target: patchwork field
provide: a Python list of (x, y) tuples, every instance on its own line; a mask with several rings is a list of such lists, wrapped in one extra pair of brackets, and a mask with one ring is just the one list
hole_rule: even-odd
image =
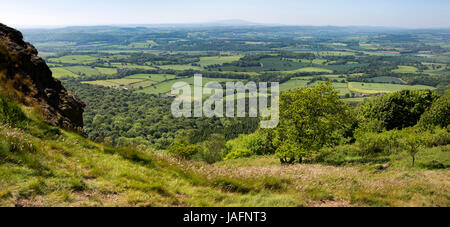
[(210, 65), (218, 65), (216, 64), (222, 65), (223, 63), (234, 62), (232, 61), (237, 61), (243, 56), (238, 56), (238, 55), (236, 56), (219, 56), (205, 57), (201, 57), (200, 60), (199, 64), (203, 67)]
[[(178, 82), (185, 82), (189, 84), (189, 85), (193, 85), (194, 83), (194, 77), (190, 77), (188, 78), (184, 78), (173, 80), (161, 82), (162, 83), (152, 85), (141, 90), (136, 91), (139, 92), (150, 94), (159, 94), (170, 93), (171, 90), (173, 85)], [(203, 85), (205, 85), (210, 82), (220, 82), (218, 83), (225, 82), (235, 81), (231, 79), (219, 78), (203, 78)]]
[(58, 63), (75, 64), (90, 64), (96, 61), (97, 61), (98, 58), (87, 55), (67, 55), (57, 58), (52, 58), (48, 59), (48, 62)]
[(280, 84), (280, 91), (287, 91), (285, 90), (293, 89), (301, 87), (307, 87), (309, 80), (297, 79), (292, 79), (284, 83)]
[(115, 88), (124, 87), (134, 87), (133, 85), (146, 81), (142, 79), (113, 79), (111, 80), (103, 80), (91, 81), (81, 82), (83, 83), (102, 86)]
[(394, 73), (415, 73), (419, 70), (415, 67), (411, 66), (398, 66), (398, 69), (393, 70)]
[(53, 77), (60, 79), (60, 78), (71, 77), (76, 78), (80, 76), (62, 67), (53, 67), (55, 68), (50, 68), (53, 74)]
[(321, 68), (315, 67), (305, 67), (303, 68), (302, 68), (294, 70), (286, 71), (281, 71), (284, 73), (290, 73), (307, 72), (314, 72), (329, 73), (333, 73), (333, 71), (328, 69)]
[(56, 78), (72, 77), (76, 78), (80, 76), (88, 77), (100, 75), (112, 75), (116, 73), (117, 73), (117, 69), (111, 68), (94, 67), (86, 66), (70, 66), (66, 67), (52, 67), (51, 70)]
[(112, 67), (128, 69), (135, 69), (152, 70), (156, 70), (156, 68), (154, 67), (149, 66), (145, 65), (141, 65), (125, 63), (112, 63), (111, 65)]
[(197, 70), (202, 70), (202, 68), (197, 66), (187, 65), (161, 65), (163, 66), (158, 66), (159, 68), (164, 69), (181, 70), (190, 70), (188, 69)]
[(127, 77), (125, 78), (132, 79), (147, 79), (156, 82), (161, 82), (163, 81), (175, 79), (177, 77), (176, 75), (168, 74), (136, 74)]
[(353, 82), (349, 82), (348, 85), (349, 90), (353, 92), (357, 92), (367, 94), (388, 93), (399, 91), (406, 89), (417, 90), (427, 90), (425, 89), (435, 90), (435, 88), (430, 86), (420, 85), (403, 85), (397, 84), (375, 83), (369, 83)]
[(393, 83), (400, 84), (404, 84), (406, 83), (402, 80), (398, 78), (394, 77), (381, 76), (379, 77), (375, 77), (370, 79), (370, 81), (372, 81), (376, 83)]

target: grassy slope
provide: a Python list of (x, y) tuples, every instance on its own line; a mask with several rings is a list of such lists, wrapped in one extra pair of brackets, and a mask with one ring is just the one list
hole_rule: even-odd
[(308, 164), (288, 166), (281, 166), (275, 157), (255, 157), (250, 159), (234, 160), (208, 165), (196, 162), (178, 160), (163, 152), (139, 151), (132, 149), (113, 149), (89, 141), (78, 135), (41, 124), (38, 120), (22, 122), (19, 128), (12, 128), (6, 125), (0, 126), (0, 182), (0, 206), (357, 206), (450, 206), (449, 190), (450, 174), (448, 170), (426, 170), (392, 167), (381, 169), (363, 165), (340, 167)]

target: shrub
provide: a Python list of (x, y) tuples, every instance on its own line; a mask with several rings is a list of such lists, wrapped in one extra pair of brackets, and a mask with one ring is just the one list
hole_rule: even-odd
[(436, 126), (444, 127), (448, 127), (450, 124), (450, 90), (448, 90), (445, 95), (441, 97), (433, 103), (429, 109), (422, 115), (420, 121), (419, 120), (419, 125), (424, 128), (428, 128)]
[(201, 147), (198, 145), (189, 143), (188, 139), (184, 137), (178, 137), (174, 142), (169, 148), (169, 152), (177, 156), (182, 158), (189, 159), (201, 150)]
[(257, 131), (251, 134), (243, 134), (234, 139), (227, 142), (223, 150), (223, 156), (227, 156), (230, 153), (235, 152), (242, 149), (250, 151), (254, 155), (261, 155), (274, 154), (276, 149), (273, 144), (273, 130), (269, 129), (258, 129)]
[(359, 107), (359, 118), (360, 122), (364, 122), (376, 120), (380, 121), (383, 128), (389, 130), (397, 128), (400, 129), (413, 126), (417, 124), (422, 115), (433, 103), (438, 98), (437, 94), (431, 91), (420, 91), (402, 90), (404, 91), (395, 92), (367, 102), (363, 104)]
[(231, 151), (233, 152), (228, 153), (224, 159), (225, 160), (235, 159), (249, 157), (253, 156), (254, 154), (253, 152), (247, 149), (238, 149), (235, 151)]
[(220, 161), (223, 159), (222, 150), (224, 149), (226, 141), (224, 136), (220, 134), (214, 134), (210, 136), (208, 140), (203, 142), (202, 146), (202, 150), (199, 153), (200, 159), (210, 164)]
[(395, 152), (399, 147), (399, 139), (402, 135), (401, 131), (395, 130), (390, 130), (392, 131), (387, 131), (380, 133), (373, 132), (369, 132), (364, 134), (359, 134), (357, 137), (357, 144), (361, 150), (362, 154), (381, 154), (381, 153), (385, 154), (389, 154)]
[(425, 131), (422, 136), (424, 140), (425, 145), (429, 147), (438, 146), (442, 146), (450, 144), (450, 135), (449, 128), (442, 128), (438, 126), (438, 127)]

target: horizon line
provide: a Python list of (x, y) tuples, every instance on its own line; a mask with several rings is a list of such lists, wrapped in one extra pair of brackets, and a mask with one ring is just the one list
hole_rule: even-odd
[[(413, 30), (434, 29), (432, 30), (445, 29), (450, 29), (450, 27), (434, 26), (422, 27), (400, 26), (374, 25), (334, 25), (330, 24), (324, 25), (298, 24), (267, 23), (254, 22), (242, 20), (218, 20), (220, 21), (198, 22), (185, 22), (187, 23), (179, 22), (157, 23), (137, 23), (103, 24), (72, 24), (50, 25), (41, 24), (37, 25), (12, 24), (7, 26), (15, 27), (22, 29), (55, 29), (75, 27), (102, 27), (100, 26), (109, 27), (129, 27), (162, 26), (192, 26), (215, 27), (246, 27), (250, 26), (271, 27), (329, 27), (348, 28), (352, 27), (367, 28), (377, 28), (394, 29)], [(224, 24), (228, 22), (240, 22), (240, 24)]]

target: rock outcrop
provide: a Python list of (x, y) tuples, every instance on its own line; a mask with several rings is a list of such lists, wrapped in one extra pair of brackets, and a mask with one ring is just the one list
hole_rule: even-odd
[(83, 119), (82, 117), (85, 105), (82, 101), (68, 93), (59, 80), (52, 77), (52, 73), (43, 59), (39, 57), (36, 48), (32, 45), (24, 41), (21, 32), (0, 23), (0, 90), (24, 105), (31, 106), (37, 106), (42, 110), (44, 118), (50, 125), (57, 126), (77, 132), (82, 132), (83, 124)]

